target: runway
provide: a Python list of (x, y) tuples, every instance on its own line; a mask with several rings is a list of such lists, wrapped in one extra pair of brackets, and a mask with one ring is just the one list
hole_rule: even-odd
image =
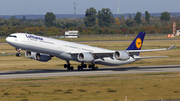
[(113, 68), (115, 67), (109, 68), (99, 68), (99, 70), (95, 70), (85, 69), (81, 71), (79, 71), (76, 69), (73, 71), (68, 71), (65, 69), (60, 69), (42, 70), (35, 70), (17, 71), (12, 71), (0, 72), (0, 79), (5, 79), (22, 78), (27, 78), (44, 77), (51, 77), (68, 76), (72, 76), (89, 75), (97, 75), (114, 74), (120, 74), (137, 73), (147, 73), (164, 72), (169, 72), (180, 71), (180, 65), (165, 65), (163, 66), (148, 66), (130, 67), (121, 67)]

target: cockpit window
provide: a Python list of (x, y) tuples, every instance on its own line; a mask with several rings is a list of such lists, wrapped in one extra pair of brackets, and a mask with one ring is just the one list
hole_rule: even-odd
[(17, 38), (17, 36), (13, 35), (8, 36), (11, 37)]

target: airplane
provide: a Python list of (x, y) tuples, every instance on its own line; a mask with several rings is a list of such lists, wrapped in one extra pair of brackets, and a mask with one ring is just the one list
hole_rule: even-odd
[(168, 48), (159, 49), (155, 49), (141, 50), (145, 35), (145, 32), (140, 32), (126, 50), (113, 50), (105, 49), (97, 47), (70, 42), (45, 37), (32, 34), (24, 33), (14, 33), (9, 35), (6, 39), (7, 43), (8, 43), (15, 48), (18, 53), (16, 53), (17, 58), (21, 56), (20, 50), (26, 50), (25, 55), (27, 58), (34, 59), (38, 61), (45, 62), (49, 61), (54, 56), (61, 59), (65, 60), (67, 64), (64, 64), (64, 68), (67, 68), (67, 70), (74, 70), (74, 66), (71, 66), (70, 61), (82, 62), (80, 63), (82, 64), (77, 66), (78, 70), (83, 70), (83, 68), (87, 68), (87, 64), (84, 63), (89, 63), (88, 68), (93, 69), (91, 70), (96, 70), (99, 68), (94, 64), (100, 64), (110, 66), (117, 66), (134, 62), (139, 60), (151, 58), (162, 58), (166, 56), (146, 57), (141, 57), (139, 56), (140, 52), (160, 51), (173, 49), (176, 46), (174, 45)]

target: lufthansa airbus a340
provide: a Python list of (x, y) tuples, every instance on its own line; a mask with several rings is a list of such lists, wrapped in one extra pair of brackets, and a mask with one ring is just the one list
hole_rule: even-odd
[[(126, 50), (117, 50), (119, 51), (105, 49), (86, 45), (78, 44), (76, 43), (59, 40), (36, 35), (32, 34), (22, 33), (14, 33), (7, 37), (6, 40), (9, 44), (16, 48), (16, 50), (19, 52), (15, 55), (18, 57), (22, 56), (21, 55), (20, 51), (25, 49), (25, 56), (28, 58), (37, 60), (42, 62), (46, 62), (50, 60), (54, 56), (61, 59), (65, 60), (68, 64), (64, 64), (64, 68), (67, 68), (67, 70), (72, 70), (75, 68), (74, 67), (70, 65), (70, 61), (74, 61), (81, 62), (81, 65), (77, 66), (78, 70), (83, 70), (83, 68), (90, 68), (93, 70), (95, 70), (99, 68), (94, 64), (99, 64), (111, 66), (116, 66), (131, 63), (142, 59), (153, 58), (160, 58), (164, 56), (154, 57), (141, 57), (139, 56), (140, 52), (158, 51), (163, 50), (167, 50), (172, 49), (176, 46), (174, 45), (168, 48), (160, 49), (155, 49), (141, 50), (141, 49), (145, 35), (145, 32), (140, 32), (130, 45)], [(89, 63), (89, 65), (88, 66), (84, 63)]]

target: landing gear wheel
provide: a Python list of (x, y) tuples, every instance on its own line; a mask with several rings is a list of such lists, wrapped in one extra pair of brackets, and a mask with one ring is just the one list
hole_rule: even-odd
[(84, 63), (83, 68), (87, 68), (87, 65), (85, 64)]
[(80, 66), (76, 67), (79, 69), (77, 70), (81, 70), (81, 67)]
[(21, 53), (16, 53), (16, 57), (21, 57)]
[(68, 63), (66, 64), (64, 64), (64, 68), (67, 68), (67, 70), (74, 70), (74, 67), (70, 65), (69, 61), (65, 61)]
[(64, 64), (64, 68), (67, 68), (67, 64)]
[(81, 66), (76, 67), (79, 69), (77, 70), (83, 70), (83, 67)]
[(92, 68), (92, 65), (89, 65), (88, 67), (89, 69)]
[(69, 66), (68, 65), (67, 70), (74, 70), (74, 67), (72, 65), (71, 67)]
[(98, 70), (98, 67), (96, 66), (91, 68), (93, 69), (91, 70)]
[(74, 70), (74, 67), (72, 66), (71, 65), (70, 70)]
[(70, 67), (67, 67), (67, 70), (71, 70)]
[(96, 65), (95, 70), (98, 70), (98, 67)]

